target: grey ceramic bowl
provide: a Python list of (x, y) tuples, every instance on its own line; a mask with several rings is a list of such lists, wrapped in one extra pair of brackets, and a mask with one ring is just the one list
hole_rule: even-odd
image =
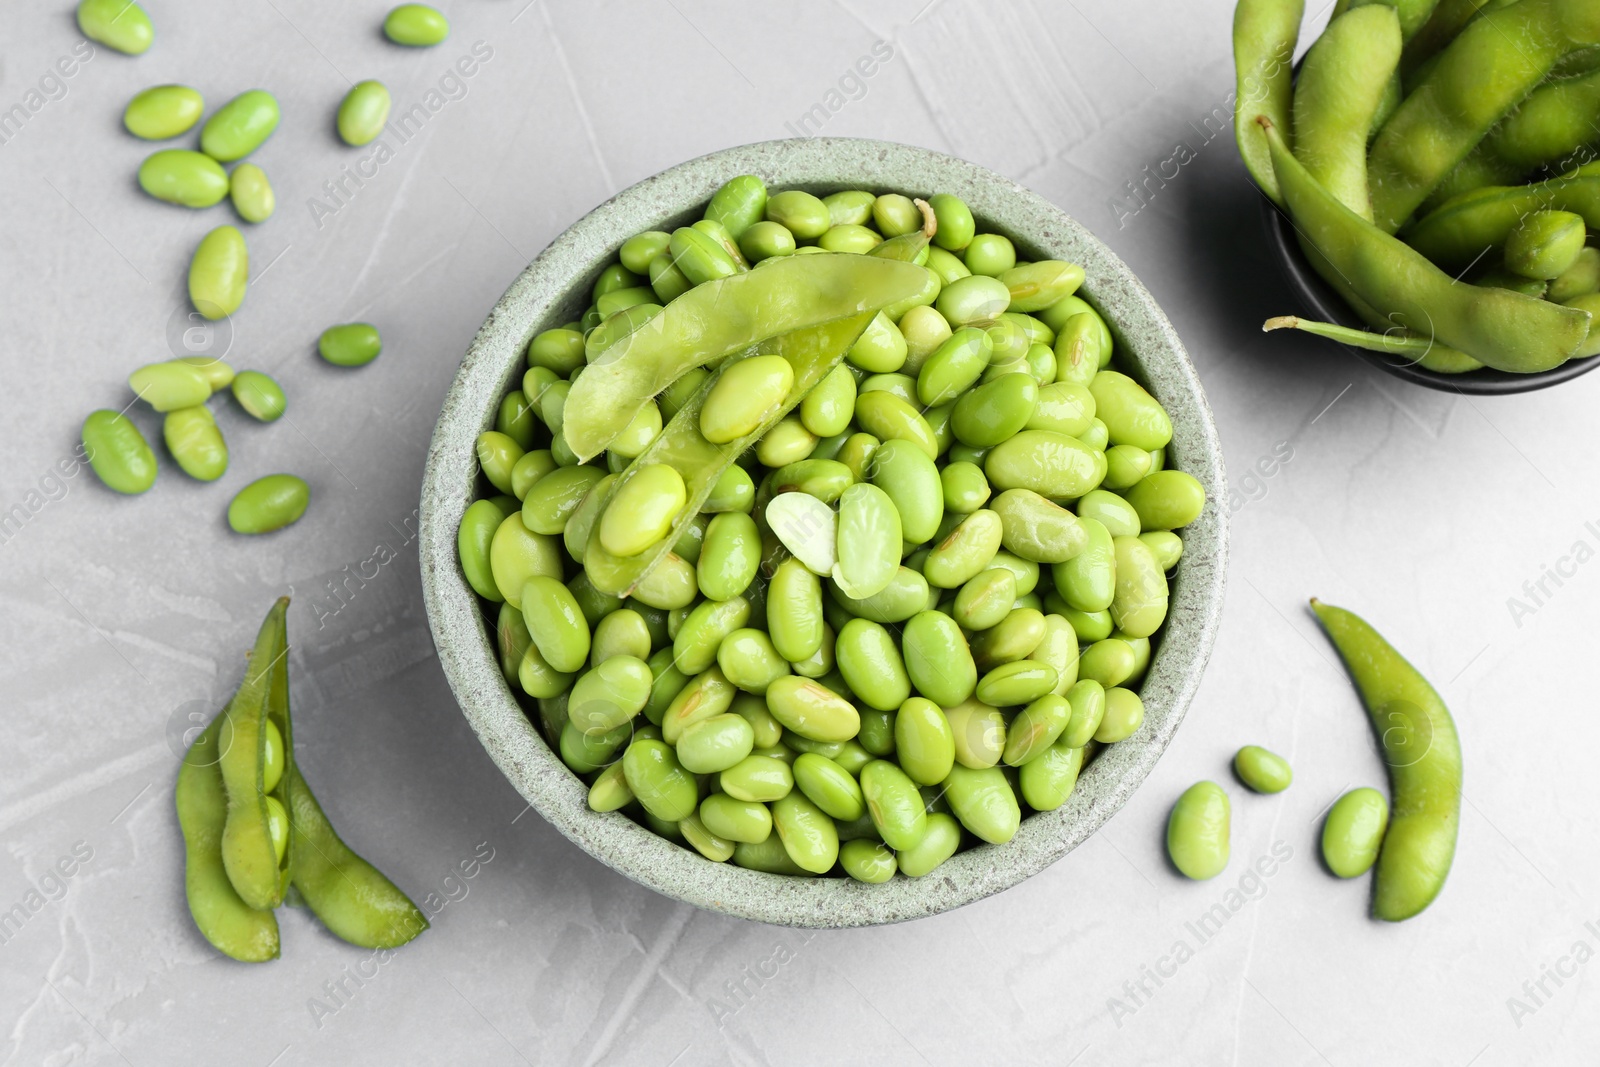
[[(1201, 679), (1221, 613), (1226, 553), (1225, 476), (1216, 431), (1196, 373), (1171, 325), (1143, 286), (1110, 250), (1048, 201), (997, 174), (964, 161), (917, 148), (869, 140), (819, 138), (770, 142), (729, 149), (681, 164), (628, 189), (576, 222), (523, 271), (494, 308), (471, 345), (443, 406), (430, 448), (421, 499), (421, 569), (427, 610), (441, 665), (469, 723), (506, 777), (537, 811), (586, 852), (645, 886), (705, 909), (769, 923), (809, 927), (848, 927), (893, 922), (935, 914), (1007, 889), (1060, 858), (1102, 826), (1140, 785), (1170, 741)], [(1186, 551), (1173, 585), (1170, 616), (1142, 688), (1147, 714), (1135, 737), (1107, 748), (1089, 765), (1064, 808), (1028, 817), (1011, 843), (960, 852), (932, 876), (872, 886), (841, 878), (800, 879), (712, 863), (615, 813), (599, 814), (586, 807), (586, 786), (552, 753), (501, 675), (486, 615), (457, 564), (456, 531), (464, 509), (479, 491), (473, 441), (492, 423), (498, 402), (522, 375), (524, 346), (536, 332), (580, 317), (592, 283), (626, 238), (646, 229), (670, 229), (694, 220), (722, 181), (742, 173), (758, 174), (774, 189), (799, 187), (821, 195), (847, 188), (959, 194), (971, 207), (982, 229), (1007, 233), (1027, 259), (1055, 257), (1083, 264), (1087, 273), (1081, 294), (1103, 312), (1116, 337), (1119, 365), (1144, 382), (1172, 416), (1175, 431), (1168, 462), (1198, 477), (1210, 497), (1203, 516), (1185, 531)]]

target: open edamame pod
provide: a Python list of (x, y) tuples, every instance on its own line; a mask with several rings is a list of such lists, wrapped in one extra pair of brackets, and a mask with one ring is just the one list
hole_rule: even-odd
[[(219, 736), (219, 765), (227, 796), (227, 811), (221, 839), (221, 855), (230, 882), (245, 905), (260, 910), (280, 905), (289, 883), (289, 855), (280, 858), (272, 838), (264, 777), (267, 755), (268, 706), (273, 694), (275, 674), (285, 668), (287, 652), (285, 624), (288, 597), (277, 600), (261, 627), (249, 659), (244, 680), (223, 713)], [(286, 746), (291, 741), (287, 730), (280, 724)]]
[(244, 962), (261, 962), (279, 957), (279, 931), (273, 911), (246, 905), (230, 882), (222, 857), (222, 837), (227, 815), (227, 799), (218, 753), (223, 714), (218, 715), (186, 752), (177, 780), (175, 802), (185, 845), (185, 889), (190, 913), (204, 938), (228, 957)]
[(741, 272), (696, 286), (626, 333), (598, 331), (589, 338), (588, 365), (573, 382), (562, 430), (571, 451), (584, 463), (598, 454), (622, 431), (643, 404), (688, 371), (779, 335), (867, 313), (866, 322), (881, 308), (915, 296), (926, 282), (926, 272), (912, 264), (883, 257), (842, 254), (784, 257), (758, 271)]
[(1397, 325), (1432, 336), (1498, 370), (1528, 372), (1556, 367), (1572, 355), (1588, 335), (1589, 314), (1502, 289), (1461, 285), (1413, 249), (1342, 205), (1295, 160), (1276, 128), (1263, 117), (1273, 163), (1287, 207), (1319, 273), (1339, 280), (1379, 312), (1392, 314)]
[(1402, 921), (1423, 911), (1441, 891), (1454, 856), (1459, 825), (1462, 784), (1462, 759), (1455, 725), (1446, 706), (1432, 686), (1366, 622), (1350, 612), (1312, 599), (1311, 606), (1343, 659), (1361, 695), (1383, 752), (1390, 781), (1393, 814), (1378, 859), (1373, 907), (1376, 917), (1389, 921)]
[[(610, 487), (600, 511), (601, 516), (640, 473), (660, 463), (678, 472), (685, 484), (685, 500), (666, 535), (654, 546), (627, 558), (610, 553), (599, 537), (605, 521), (596, 523), (584, 555), (584, 568), (597, 589), (614, 596), (628, 596), (671, 551), (686, 524), (694, 518), (724, 471), (781, 419), (840, 362), (877, 312), (869, 309), (851, 316), (782, 334), (759, 343), (745, 358), (727, 362), (712, 374), (694, 397), (685, 404), (644, 452), (634, 459)], [(779, 356), (793, 367), (793, 383), (786, 397), (766, 414), (751, 433), (724, 443), (711, 443), (702, 430), (702, 411), (720, 379), (745, 360)], [(585, 406), (572, 404), (580, 386), (575, 384), (566, 408), (575, 417)], [(751, 277), (777, 269), (775, 265), (740, 277)], [(861, 260), (867, 257), (845, 255), (840, 257)], [(696, 293), (718, 283), (706, 283)]]

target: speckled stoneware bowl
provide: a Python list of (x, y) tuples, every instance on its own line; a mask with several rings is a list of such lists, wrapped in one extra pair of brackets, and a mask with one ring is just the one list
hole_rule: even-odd
[[(645, 886), (709, 910), (776, 924), (811, 927), (847, 927), (901, 921), (945, 911), (1011, 887), (1079, 845), (1115, 813), (1144, 779), (1170, 741), (1201, 679), (1221, 613), (1226, 553), (1225, 480), (1219, 440), (1199, 381), (1174, 330), (1145, 288), (1109, 249), (1045, 199), (982, 167), (925, 150), (879, 141), (820, 138), (771, 142), (729, 149), (687, 162), (633, 186), (576, 222), (523, 271), (494, 308), (469, 349), (443, 407), (430, 448), (421, 501), (421, 567), (427, 610), (441, 664), (467, 719), (506, 777), (539, 813), (585, 851)], [(1101, 311), (1115, 335), (1118, 364), (1141, 380), (1170, 412), (1175, 429), (1168, 462), (1198, 477), (1210, 498), (1203, 516), (1185, 531), (1186, 551), (1173, 585), (1170, 615), (1142, 688), (1147, 717), (1136, 736), (1105, 749), (1084, 771), (1066, 806), (1027, 818), (1011, 843), (962, 851), (928, 877), (868, 885), (848, 879), (779, 876), (713, 863), (615, 813), (595, 813), (586, 806), (587, 787), (552, 753), (501, 675), (489, 622), (457, 563), (456, 530), (465, 508), (478, 492), (474, 438), (491, 426), (499, 400), (524, 373), (524, 348), (534, 333), (577, 318), (588, 304), (591, 285), (626, 238), (646, 229), (670, 229), (694, 221), (720, 183), (743, 172), (761, 176), (772, 189), (799, 187), (820, 195), (851, 188), (962, 196), (981, 227), (1010, 235), (1026, 259), (1059, 258), (1085, 266), (1082, 295)]]

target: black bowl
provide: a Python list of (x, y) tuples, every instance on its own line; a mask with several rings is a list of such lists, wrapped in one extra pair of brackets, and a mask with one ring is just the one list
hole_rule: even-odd
[[(1442, 374), (1384, 353), (1350, 346), (1344, 346), (1366, 361), (1392, 375), (1418, 385), (1449, 392), (1478, 395), (1505, 395), (1547, 388), (1575, 378), (1600, 366), (1600, 356), (1574, 359), (1546, 371), (1521, 374), (1485, 368), (1458, 374)], [(1351, 310), (1340, 295), (1317, 274), (1301, 250), (1288, 216), (1265, 196), (1261, 198), (1263, 219), (1269, 243), (1290, 284), (1315, 319), (1364, 330), (1368, 325)]]

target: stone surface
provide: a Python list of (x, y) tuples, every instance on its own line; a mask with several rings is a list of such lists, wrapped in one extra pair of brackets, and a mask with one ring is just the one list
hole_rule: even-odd
[[(449, 5), (453, 36), (434, 50), (398, 49), (380, 36), (381, 6), (291, 0), (211, 5), (147, 1), (157, 32), (150, 52), (58, 65), (79, 40), (68, 3), (12, 5), (0, 80), (0, 352), (3, 356), (0, 564), (0, 1063), (65, 1065), (411, 1063), (797, 1064), (868, 1049), (879, 1063), (1523, 1064), (1589, 1062), (1600, 1031), (1591, 954), (1600, 944), (1593, 661), (1600, 500), (1587, 433), (1600, 398), (1600, 374), (1527, 397), (1469, 399), (1407, 387), (1325, 341), (1259, 332), (1264, 318), (1299, 310), (1268, 255), (1256, 203), (1229, 133), (1231, 3), (978, 3), (956, 0), (747, 5), (471, 0)], [(1122, 810), (1079, 848), (1008, 891), (939, 916), (865, 930), (789, 930), (713, 914), (646, 889), (589, 856), (528, 807), (479, 742), (445, 682), (423, 613), (416, 511), (430, 435), (465, 350), (511, 279), (572, 222), (622, 189), (689, 158), (799, 133), (898, 140), (974, 161), (1042, 195), (1105, 242), (1149, 288), (1186, 345), (1215, 414), (1229, 471), (1230, 583), (1212, 663), (1172, 744)], [(434, 928), (382, 962), (285, 911), (282, 960), (252, 968), (217, 958), (188, 921), (171, 790), (184, 730), (226, 699), (267, 604), (290, 586), (296, 737), (302, 769), (347, 838), (428, 908)], [(85, 413), (126, 404), (129, 370), (187, 348), (183, 271), (202, 233), (233, 218), (226, 204), (199, 214), (147, 199), (132, 178), (151, 146), (121, 131), (120, 110), (138, 90), (167, 81), (195, 85), (213, 107), (256, 85), (280, 95), (283, 124), (253, 157), (275, 183), (279, 214), (247, 232), (256, 278), (232, 328), (228, 359), (276, 374), (290, 395), (286, 419), (264, 426), (218, 403), (234, 466), (217, 485), (195, 484), (168, 462), (148, 495), (116, 498), (69, 462)], [(1426, 914), (1394, 927), (1367, 918), (1368, 885), (1331, 879), (1315, 857), (1321, 811), (1347, 787), (1383, 784), (1381, 763), (1353, 692), (1304, 605), (1311, 594), (1361, 611), (1432, 678), (1456, 714), (1469, 767), (1460, 849), (1449, 885)], [(1217, 779), (1234, 797), (1232, 866), (1212, 883), (1186, 883), (1166, 866), (1160, 840), (1169, 804), (1199, 777)], [(315, 494), (305, 520), (265, 539), (232, 537), (222, 515), (233, 490), (276, 470), (306, 476)], [(340, 144), (331, 117), (351, 82), (382, 77), (414, 132), (354, 178), (372, 152)], [(364, 319), (381, 326), (386, 351), (364, 369), (328, 367), (314, 351), (325, 326)], [(1250, 741), (1291, 758), (1297, 781), (1277, 797), (1246, 796), (1226, 765)], [(159, 421), (131, 412), (159, 452)]]

